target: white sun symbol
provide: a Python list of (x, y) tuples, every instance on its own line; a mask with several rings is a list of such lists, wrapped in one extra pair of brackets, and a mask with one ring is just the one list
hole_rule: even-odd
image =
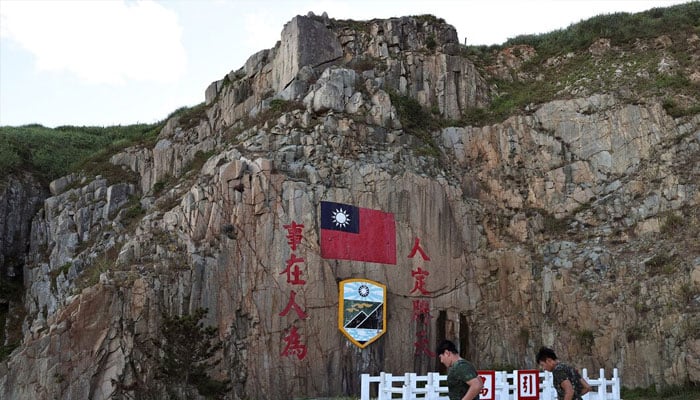
[(361, 297), (367, 297), (369, 294), (369, 287), (365, 285), (362, 285), (358, 287), (358, 292)]
[(344, 228), (347, 227), (350, 222), (350, 217), (347, 212), (344, 209), (340, 208), (333, 211), (332, 216), (334, 222), (336, 226)]

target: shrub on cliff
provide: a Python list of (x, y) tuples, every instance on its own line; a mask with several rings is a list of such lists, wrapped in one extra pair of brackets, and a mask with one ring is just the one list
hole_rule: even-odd
[(163, 320), (160, 331), (160, 337), (153, 342), (158, 350), (156, 358), (159, 369), (159, 379), (165, 382), (168, 387), (185, 387), (192, 386), (196, 387), (200, 395), (215, 398), (219, 397), (229, 390), (228, 381), (213, 380), (206, 371), (221, 361), (215, 357), (223, 345), (217, 338), (217, 328), (203, 325), (202, 319), (206, 316), (208, 309), (198, 309), (192, 314), (187, 314), (180, 316), (163, 315)]

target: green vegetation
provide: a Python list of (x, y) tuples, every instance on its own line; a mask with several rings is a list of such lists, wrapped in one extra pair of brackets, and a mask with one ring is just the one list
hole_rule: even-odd
[[(696, 338), (700, 337), (700, 316), (692, 316), (681, 323), (681, 337), (685, 337), (689, 340), (693, 340)], [(694, 288), (688, 289), (690, 292), (689, 294), (694, 297), (700, 294), (696, 285)], [(691, 305), (692, 298), (689, 300), (686, 299), (687, 303), (685, 304)]]
[(103, 161), (120, 149), (130, 146), (154, 140), (161, 126), (157, 124), (139, 124), (126, 126), (90, 127), (62, 126), (54, 129), (35, 124), (16, 127), (0, 126), (0, 176), (5, 176), (10, 173), (23, 170), (33, 173), (40, 178), (49, 181), (86, 167), (91, 159), (94, 166), (97, 161)]
[(621, 391), (621, 397), (626, 400), (683, 400), (696, 399), (700, 398), (700, 386), (696, 384), (689, 384), (691, 383), (681, 386), (671, 386), (658, 390), (654, 387), (644, 388), (637, 388), (631, 389), (622, 387)]
[(625, 333), (626, 333), (626, 339), (628, 343), (630, 343), (643, 339), (647, 334), (646, 330), (642, 327), (638, 325), (635, 325), (628, 328), (627, 329)]
[(51, 286), (52, 291), (55, 291), (57, 288), (57, 283), (56, 281), (58, 277), (62, 274), (67, 275), (70, 269), (73, 265), (71, 262), (67, 262), (59, 268), (50, 272), (49, 274), (50, 278)]
[(675, 32), (690, 31), (697, 31), (700, 18), (700, 2), (691, 3), (665, 8), (657, 8), (636, 14), (619, 13), (600, 15), (572, 25), (565, 29), (539, 35), (521, 35), (508, 40), (504, 45), (506, 47), (521, 44), (527, 44), (535, 47), (539, 55), (546, 58), (571, 52), (579, 52), (584, 51), (595, 41), (600, 38), (609, 38), (612, 46), (632, 46), (637, 39), (651, 39), (664, 35), (670, 35)]
[(531, 335), (529, 329), (525, 327), (521, 327), (518, 336), (522, 343), (525, 345), (528, 343)]
[(216, 154), (214, 151), (209, 151), (205, 152), (200, 150), (196, 152), (192, 160), (188, 164), (185, 168), (185, 171), (199, 171), (210, 157)]
[(679, 267), (681, 260), (677, 254), (673, 254), (665, 250), (661, 250), (650, 259), (645, 262), (645, 264), (649, 269), (650, 275), (667, 274), (673, 273)]
[[(670, 116), (680, 117), (700, 112), (700, 101), (696, 98), (700, 88), (681, 74), (664, 74), (657, 71), (659, 59), (668, 56), (677, 61), (679, 70), (688, 69), (694, 61), (687, 53), (686, 35), (699, 32), (700, 2), (693, 2), (634, 14), (618, 13), (598, 16), (572, 25), (567, 28), (539, 35), (523, 35), (512, 38), (500, 46), (460, 46), (462, 54), (469, 57), (482, 69), (494, 65), (498, 51), (515, 45), (528, 45), (535, 49), (536, 55), (520, 68), (531, 78), (492, 80), (488, 84), (497, 91), (489, 108), (468, 110), (460, 121), (445, 121), (437, 118), (402, 96), (392, 95), (405, 128), (426, 143), (420, 150), (427, 155), (437, 155), (437, 148), (427, 131), (450, 123), (464, 125), (482, 125), (499, 122), (512, 115), (525, 112), (527, 106), (569, 96), (566, 88), (582, 87), (592, 92), (610, 92), (625, 86), (632, 87), (631, 100), (651, 96), (659, 98)], [(125, 126), (97, 127), (64, 126), (53, 129), (34, 124), (17, 127), (0, 127), (0, 177), (19, 170), (32, 172), (46, 181), (83, 169), (103, 175), (109, 180), (132, 181), (134, 177), (123, 177), (124, 171), (106, 162), (113, 153), (127, 146), (144, 142), (154, 142), (164, 122), (156, 124), (138, 124)], [(192, 129), (207, 117), (208, 105), (203, 103), (190, 107), (182, 107), (167, 117), (177, 117), (182, 129)], [(303, 107), (300, 103), (272, 99), (269, 108), (243, 125), (248, 126)], [(590, 45), (600, 38), (610, 39), (612, 46), (623, 50), (593, 57), (587, 52)], [(358, 60), (356, 67), (360, 71), (379, 67), (377, 60)], [(333, 20), (339, 26), (353, 26), (364, 31), (369, 24), (362, 22)], [(440, 24), (446, 22), (431, 15), (414, 16), (421, 23)], [(652, 41), (663, 35), (671, 37), (671, 44), (657, 49)], [(436, 38), (430, 34), (426, 39), (426, 46), (431, 49), (437, 46)], [(625, 71), (624, 76), (616, 76), (614, 72), (621, 65)], [(647, 41), (645, 51), (638, 50), (639, 41)], [(559, 59), (553, 66), (546, 64), (549, 59)], [(227, 74), (223, 84), (231, 83)], [(638, 72), (645, 76), (639, 79)]]
[(433, 51), (437, 47), (437, 43), (434, 35), (430, 35), (427, 39), (426, 42), (426, 46), (429, 50)]
[(294, 101), (290, 101), (281, 99), (274, 99), (270, 101), (269, 108), (269, 112), (276, 116), (278, 116), (286, 112), (290, 112), (296, 110), (304, 110), (305, 108), (302, 103)]
[(568, 229), (569, 219), (567, 218), (557, 218), (553, 215), (544, 210), (540, 210), (543, 217), (543, 224), (544, 232), (550, 235), (560, 235), (566, 233)]
[(382, 65), (381, 60), (372, 58), (362, 57), (355, 57), (351, 62), (349, 66), (358, 72), (370, 71)]
[(686, 223), (686, 219), (672, 212), (667, 212), (662, 225), (659, 231), (664, 234), (670, 234), (681, 233), (685, 228)]
[(403, 128), (405, 132), (414, 136), (422, 141), (424, 145), (417, 150), (418, 154), (439, 158), (441, 153), (439, 147), (432, 136), (431, 132), (445, 126), (447, 126), (448, 122), (437, 117), (427, 110), (416, 100), (408, 96), (400, 95), (392, 91), (389, 92), (392, 104), (396, 109)]
[[(682, 71), (692, 67), (694, 62), (688, 55), (687, 36), (699, 32), (700, 2), (694, 2), (635, 14), (621, 13), (602, 15), (574, 24), (565, 29), (538, 35), (523, 35), (510, 39), (501, 46), (462, 46), (461, 53), (471, 59), (482, 70), (495, 65), (498, 52), (511, 46), (524, 45), (533, 47), (537, 55), (525, 62), (519, 69), (526, 78), (513, 76), (490, 80), (489, 85), (497, 90), (489, 108), (469, 110), (460, 122), (466, 125), (484, 125), (499, 122), (512, 115), (525, 112), (527, 106), (557, 99), (564, 99), (584, 93), (614, 93), (629, 101), (637, 101), (641, 98), (659, 98), (669, 115), (677, 118), (700, 112), (699, 86), (678, 72), (662, 73), (657, 70), (660, 59), (674, 59), (678, 64), (673, 71)], [(609, 39), (612, 50), (594, 57), (588, 51), (589, 47), (600, 38)], [(655, 39), (664, 35), (672, 40), (661, 47), (654, 44)]]
[(520, 368), (516, 365), (508, 363), (495, 363), (490, 365), (489, 365), (484, 369), (499, 371), (514, 371), (519, 369)]
[(585, 350), (590, 351), (593, 347), (595, 338), (594, 337), (594, 332), (590, 330), (582, 330), (575, 333), (578, 340), (581, 345)]
[[(170, 114), (166, 120), (176, 116), (182, 129), (187, 130), (191, 129), (199, 125), (200, 121), (207, 119), (206, 111), (210, 108), (203, 102), (192, 107), (181, 107)], [(227, 78), (224, 82), (228, 82)]]
[(173, 177), (168, 175), (157, 181), (153, 186), (152, 190), (153, 194), (158, 195), (160, 195), (166, 187), (168, 187), (173, 184), (174, 180), (174, 178)]
[[(684, 205), (678, 209), (668, 211), (660, 215), (660, 232), (674, 243), (674, 249), (683, 249), (684, 253), (692, 254), (700, 251), (700, 243), (697, 239), (700, 235), (700, 210), (689, 205)], [(655, 267), (662, 267), (667, 263), (670, 267), (679, 266), (684, 263), (683, 257), (680, 257), (676, 260), (668, 259), (666, 263), (662, 263), (664, 255), (669, 256), (662, 252), (647, 263), (648, 267), (650, 262)], [(690, 175), (689, 180), (694, 179)]]
[(229, 381), (219, 381), (211, 378), (205, 371), (220, 362), (215, 357), (223, 345), (217, 338), (217, 327), (205, 327), (202, 320), (207, 315), (208, 309), (197, 309), (194, 313), (180, 316), (163, 315), (163, 319), (158, 340), (154, 340), (155, 346), (160, 350), (156, 359), (159, 369), (159, 379), (163, 380), (168, 387), (195, 386), (200, 394), (209, 398), (218, 398), (230, 390)]
[(675, 118), (681, 117), (687, 115), (691, 115), (700, 113), (700, 104), (692, 105), (688, 107), (684, 107), (678, 104), (678, 102), (671, 98), (665, 98), (662, 103), (663, 107), (668, 114)]
[(364, 21), (358, 21), (350, 19), (345, 20), (331, 20), (334, 27), (341, 28), (350, 29), (348, 30), (354, 31), (358, 33), (369, 33), (370, 29), (370, 25)]
[(439, 18), (431, 14), (422, 14), (420, 15), (414, 15), (413, 18), (417, 20), (419, 23), (428, 24), (445, 24), (446, 22), (443, 18)]
[(637, 314), (644, 316), (651, 311), (651, 307), (644, 302), (642, 301), (637, 301), (634, 305), (634, 309)]
[[(681, 284), (678, 290), (678, 297), (680, 306), (690, 306), (693, 302), (696, 297), (700, 296), (700, 284), (690, 282), (685, 283)], [(696, 332), (696, 337), (700, 337), (700, 319), (692, 320), (686, 321), (689, 329)]]
[(100, 276), (103, 272), (106, 272), (115, 265), (117, 254), (117, 249), (111, 248), (101, 256), (93, 260), (91, 264), (86, 264), (83, 270), (79, 272), (79, 275), (76, 284), (76, 290), (79, 292), (86, 288), (96, 285), (99, 282)]
[(301, 101), (293, 101), (281, 99), (272, 99), (269, 104), (269, 107), (265, 108), (253, 117), (244, 117), (236, 127), (228, 132), (225, 136), (227, 141), (233, 143), (238, 139), (238, 135), (243, 131), (257, 125), (263, 124), (268, 121), (273, 121), (285, 114), (297, 110), (305, 110), (305, 107)]
[(146, 213), (146, 211), (141, 205), (139, 197), (131, 195), (128, 202), (124, 207), (125, 211), (122, 217), (122, 222), (125, 226), (129, 226), (129, 230), (132, 230), (139, 223), (141, 219)]

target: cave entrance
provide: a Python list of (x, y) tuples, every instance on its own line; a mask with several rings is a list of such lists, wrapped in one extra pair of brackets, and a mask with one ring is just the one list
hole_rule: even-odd
[[(436, 322), (436, 339), (435, 348), (442, 340), (447, 339), (453, 341), (457, 347), (462, 358), (469, 360), (471, 348), (469, 339), (470, 335), (470, 330), (467, 315), (463, 313), (456, 315), (450, 316), (446, 310), (439, 310)], [(442, 374), (446, 373), (446, 369), (436, 357), (436, 369)]]

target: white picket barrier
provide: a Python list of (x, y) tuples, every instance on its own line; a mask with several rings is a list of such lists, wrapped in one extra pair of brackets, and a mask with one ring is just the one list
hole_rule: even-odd
[[(379, 376), (361, 375), (361, 400), (388, 400), (392, 399), (413, 400), (448, 400), (446, 384), (440, 385), (447, 377), (434, 372), (421, 377), (414, 373), (407, 373), (403, 375), (397, 375), (381, 372)], [(620, 394), (621, 384), (617, 369), (613, 369), (613, 375), (611, 379), (606, 379), (604, 369), (600, 369), (599, 378), (595, 379), (588, 377), (587, 369), (582, 369), (582, 375), (593, 388), (591, 392), (583, 396), (583, 400), (621, 400)], [(516, 370), (511, 373), (503, 371), (495, 371), (495, 382), (494, 400), (518, 400)], [(553, 385), (553, 378), (551, 372), (539, 372), (540, 386), (539, 400), (557, 400), (557, 395)], [(377, 385), (377, 398), (370, 397), (372, 385)]]
[(599, 378), (595, 379), (588, 377), (587, 369), (582, 369), (582, 377), (592, 386), (593, 391), (588, 394), (583, 396), (583, 400), (621, 400), (621, 386), (620, 379), (617, 368), (613, 369), (613, 374), (612, 379), (609, 380), (605, 379), (605, 373), (604, 369), (599, 369)]

